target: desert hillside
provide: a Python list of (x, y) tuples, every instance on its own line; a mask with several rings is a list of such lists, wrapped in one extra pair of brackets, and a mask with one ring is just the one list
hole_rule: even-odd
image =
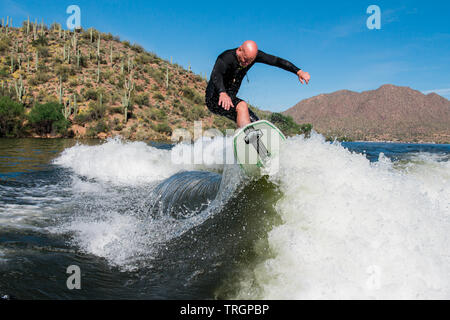
[[(26, 20), (20, 28), (11, 27), (11, 21), (7, 18), (0, 27), (0, 137), (49, 137), (104, 138), (119, 135), (127, 139), (148, 140), (169, 140), (174, 129), (183, 128), (193, 133), (194, 121), (202, 121), (203, 130), (216, 128), (222, 131), (228, 128), (236, 128), (235, 123), (225, 117), (212, 114), (206, 107), (204, 101), (204, 92), (207, 85), (207, 74), (194, 74), (189, 65), (187, 70), (172, 61), (164, 60), (152, 52), (148, 52), (140, 45), (121, 40), (116, 36), (93, 29), (69, 31), (55, 23), (48, 27), (42, 22)], [(263, 111), (250, 106), (261, 118), (268, 119), (280, 126), (289, 135), (308, 132), (312, 127), (307, 124), (302, 126), (282, 114)]]
[[(6, 24), (0, 28), (0, 96), (9, 98), (23, 106), (23, 127), (13, 129), (12, 136), (47, 136), (104, 137), (119, 134), (126, 138), (137, 139), (167, 139), (175, 128), (184, 128), (192, 130), (194, 120), (203, 120), (203, 129), (233, 127), (234, 123), (222, 117), (218, 117), (210, 113), (204, 105), (204, 91), (207, 85), (206, 74), (198, 75), (176, 64), (158, 57), (155, 53), (145, 51), (140, 45), (130, 43), (110, 34), (102, 33), (94, 29), (71, 31), (61, 29), (60, 24), (53, 24), (49, 27), (42, 23), (25, 21), (21, 28), (10, 27)], [(38, 104), (53, 103), (60, 106), (64, 120), (53, 121), (58, 126), (41, 126), (37, 119), (42, 110), (35, 111), (36, 117), (27, 117)], [(10, 104), (9, 100), (4, 100), (3, 104)], [(3, 129), (9, 125), (4, 124)]]
[(292, 116), (296, 122), (310, 122), (316, 130), (330, 137), (346, 138), (354, 140), (425, 142), (450, 143), (450, 101), (434, 93), (425, 95), (408, 87), (402, 87), (391, 85), (384, 85), (376, 90), (366, 91), (361, 93), (344, 90), (328, 94), (323, 94), (301, 101), (283, 113)]

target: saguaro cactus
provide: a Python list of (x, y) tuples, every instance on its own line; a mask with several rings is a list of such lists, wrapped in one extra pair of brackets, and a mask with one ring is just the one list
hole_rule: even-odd
[(77, 52), (77, 38), (76, 33), (75, 31), (71, 40), (72, 44), (72, 48), (74, 49), (74, 52)]
[(16, 95), (19, 101), (19, 102), (23, 103), (23, 98), (25, 94), (25, 90), (26, 91), (24, 86), (22, 77), (21, 75), (19, 80), (15, 80), (15, 85)]
[(70, 57), (71, 57), (70, 42), (67, 48), (67, 61), (70, 65), (71, 62)]
[(81, 52), (79, 49), (77, 52), (76, 58), (77, 56), (77, 67), (79, 68), (80, 66)]
[(166, 88), (168, 88), (169, 84), (169, 77), (168, 66), (166, 69)]
[(75, 117), (78, 113), (78, 107), (76, 94), (74, 92), (73, 97), (73, 113)]
[(103, 105), (102, 102), (102, 98), (103, 96), (101, 91), (99, 94), (99, 108), (101, 109)]
[(110, 63), (112, 66), (113, 62), (113, 47), (111, 43), (110, 45)]
[(36, 40), (37, 38), (37, 19), (35, 19), (35, 23), (33, 25), (33, 39)]
[(100, 61), (98, 61), (97, 71), (96, 74), (97, 72), (97, 77), (96, 82), (99, 83), (100, 81)]
[(35, 58), (36, 56), (35, 62), (35, 66), (36, 70), (38, 70), (39, 62), (39, 54), (37, 50), (36, 49), (36, 54)]
[(100, 56), (100, 50), (101, 44), (100, 39), (100, 35), (99, 33), (97, 44), (97, 58), (101, 57)]
[(59, 97), (59, 103), (62, 104), (63, 102), (63, 92), (62, 79), (60, 75), (59, 80), (59, 87), (57, 92)]
[(9, 29), (10, 24), (11, 26), (11, 21), (10, 21), (8, 16), (7, 15), (7, 20), (6, 24), (5, 33), (7, 36)]
[(133, 65), (132, 59), (129, 57), (128, 58), (128, 73), (130, 73)]
[(14, 71), (14, 57), (11, 53), (10, 62), (10, 67), (11, 75)]
[(63, 105), (62, 112), (64, 116), (65, 119), (67, 120), (71, 113), (70, 99), (68, 100), (63, 102), (62, 105)]
[(130, 80), (125, 80), (125, 90), (124, 95), (122, 98), (122, 106), (124, 110), (124, 123), (128, 122), (127, 121), (128, 113), (128, 108), (130, 105), (132, 91), (134, 90), (134, 84), (132, 80), (131, 73), (129, 79)]

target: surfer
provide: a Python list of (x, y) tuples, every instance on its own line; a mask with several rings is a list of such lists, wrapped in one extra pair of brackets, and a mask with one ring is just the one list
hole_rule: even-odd
[(239, 127), (241, 128), (252, 122), (259, 120), (257, 116), (249, 109), (247, 103), (236, 96), (242, 81), (247, 72), (256, 62), (263, 63), (281, 68), (296, 74), (302, 84), (308, 84), (310, 77), (309, 73), (303, 71), (290, 62), (281, 58), (266, 53), (258, 49), (256, 42), (247, 39), (239, 48), (227, 50), (219, 55), (212, 71), (205, 95), (206, 105), (211, 112), (224, 116), (236, 122)]

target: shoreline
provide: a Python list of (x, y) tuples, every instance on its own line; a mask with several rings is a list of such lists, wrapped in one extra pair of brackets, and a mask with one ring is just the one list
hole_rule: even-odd
[[(4, 139), (6, 140), (13, 139), (35, 139), (39, 140), (50, 139), (78, 140), (92, 140), (105, 141), (109, 138), (113, 139), (119, 137), (119, 135), (115, 136), (109, 136), (102, 138), (98, 137), (94, 138), (90, 137), (73, 137), (53, 136), (47, 135), (49, 136), (34, 136), (12, 137), (0, 137), (0, 141)], [(397, 141), (368, 140), (343, 141), (335, 140), (340, 143), (376, 143), (399, 144), (422, 145), (450, 145), (450, 143), (428, 142), (419, 142)], [(121, 137), (122, 140), (127, 141), (139, 141), (146, 142), (150, 141), (160, 143), (164, 143), (171, 144), (174, 142), (169, 139), (165, 140), (157, 139), (149, 139), (145, 140), (139, 139), (133, 139)], [(332, 140), (328, 142), (333, 142)]]
[(353, 141), (347, 141), (345, 142), (356, 143), (384, 143), (401, 144), (405, 144), (422, 145), (426, 144), (431, 145), (450, 145), (450, 143), (446, 143), (428, 142), (417, 142), (399, 141), (372, 141), (366, 140), (368, 141), (360, 140), (357, 140)]

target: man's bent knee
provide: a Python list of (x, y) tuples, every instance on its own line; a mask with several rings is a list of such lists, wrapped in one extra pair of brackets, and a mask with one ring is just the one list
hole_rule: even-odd
[(242, 101), (236, 106), (237, 116), (237, 121), (236, 121), (238, 126), (241, 127), (245, 126), (251, 122), (249, 112), (249, 110), (246, 102)]
[(247, 118), (247, 113), (251, 123), (259, 120), (259, 117), (253, 112), (250, 109), (245, 101), (241, 101), (236, 107), (236, 110), (238, 114), (245, 115), (245, 118)]
[(240, 101), (236, 107), (236, 111), (240, 112), (239, 111), (241, 110), (244, 111), (248, 110), (248, 106), (246, 102), (245, 101), (241, 101), (241, 103)]

